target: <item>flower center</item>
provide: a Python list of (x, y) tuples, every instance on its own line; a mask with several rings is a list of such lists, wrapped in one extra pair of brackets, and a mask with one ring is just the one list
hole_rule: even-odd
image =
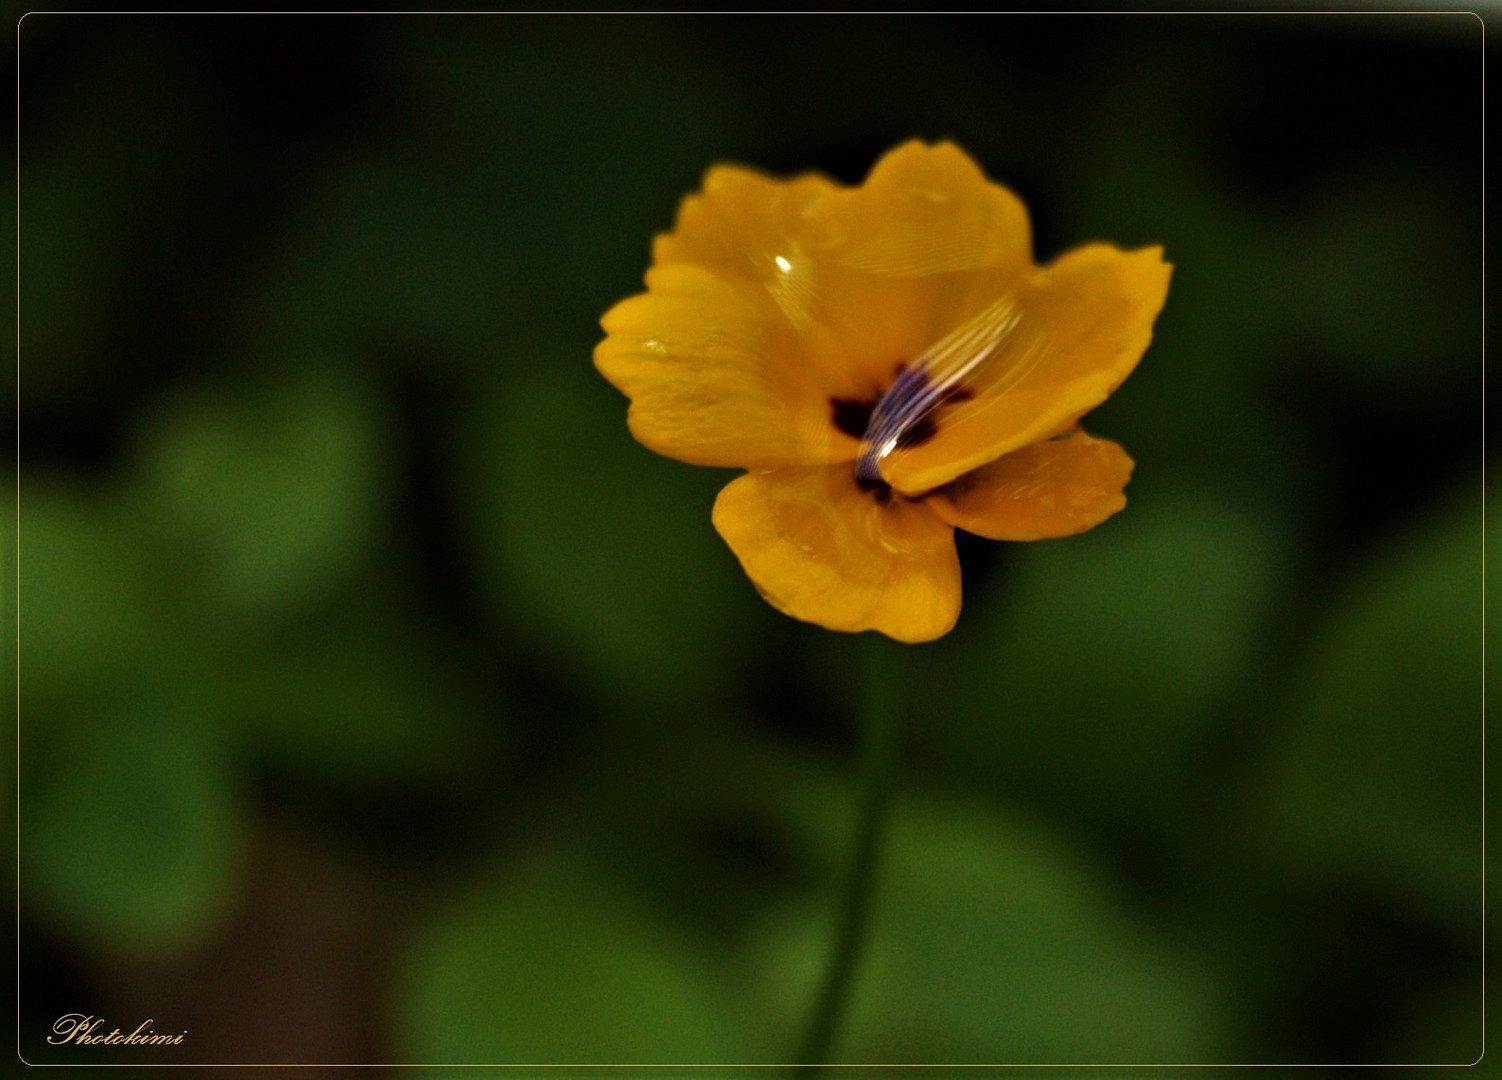
[(970, 399), (973, 393), (959, 384), (935, 385), (922, 367), (915, 364), (899, 367), (894, 381), (874, 403), (831, 398), (834, 425), (863, 443), (856, 465), (856, 483), (883, 503), (891, 498), (891, 488), (881, 475), (880, 462), (893, 452), (925, 444), (939, 432), (936, 411), (940, 406)]

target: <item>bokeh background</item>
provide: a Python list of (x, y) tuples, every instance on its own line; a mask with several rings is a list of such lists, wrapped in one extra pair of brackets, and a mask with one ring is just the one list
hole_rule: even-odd
[[(1128, 510), (1087, 535), (1033, 546), (962, 542), (966, 612), (947, 639), (899, 652), (905, 716), (902, 785), (873, 931), (838, 1054), (851, 1062), (1471, 1062), (1481, 1054), (1482, 555), (1502, 549), (1482, 525), (1481, 22), (1466, 14), (1373, 16), (611, 17), (28, 17), (19, 25), (20, 439), (6, 589), (19, 580), (20, 1051), (29, 1062), (283, 1063), (778, 1062), (790, 1057), (829, 945), (833, 888), (852, 827), (860, 641), (786, 620), (761, 602), (709, 524), (714, 492), (733, 475), (658, 458), (629, 439), (623, 399), (591, 369), (600, 313), (640, 287), (651, 239), (716, 160), (858, 182), (883, 150), (910, 137), (953, 138), (1030, 205), (1040, 262), (1089, 239), (1165, 246), (1177, 272), (1149, 355), (1091, 424), (1136, 457)], [(158, 1052), (46, 1045), (52, 1021), (72, 1011), (188, 1037)]]

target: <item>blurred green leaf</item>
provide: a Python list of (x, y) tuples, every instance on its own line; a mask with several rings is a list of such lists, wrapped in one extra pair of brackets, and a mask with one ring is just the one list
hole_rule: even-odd
[[(1220, 1017), (1217, 989), (1202, 972), (1123, 910), (1098, 872), (1059, 836), (1025, 823), (998, 820), (989, 809), (913, 792), (901, 798), (882, 866), (870, 952), (863, 959), (838, 1060), (850, 1062), (1013, 1064), (1109, 1062), (1192, 1062), (1204, 1060)], [(781, 994), (770, 994), (794, 1037), (828, 954), (832, 914), (807, 908), (768, 925), (763, 960), (769, 978), (781, 985)]]
[(218, 726), (157, 694), (126, 695), (89, 717), (62, 752), (54, 752), (41, 782), (28, 782), (37, 772), (23, 769), (21, 821), (22, 900), (33, 915), (58, 922), (96, 947), (113, 952), (147, 952), (160, 948), (186, 948), (214, 928), (234, 890), (240, 827), (238, 799)]
[(496, 720), (494, 704), (481, 709), (461, 672), (422, 626), (401, 621), (372, 598), (360, 597), (336, 610), (223, 659), (224, 669), (212, 691), (216, 707), (258, 753), (273, 758), (281, 768), (312, 775), (319, 783), (338, 789), (389, 781), (456, 780), (490, 759), (479, 751)]
[[(1473, 490), (1403, 535), (1393, 538), (1364, 571), (1353, 576), (1317, 634), (1283, 726), (1268, 777), (1268, 841), (1309, 876), (1347, 880), (1376, 890), (1418, 914), (1479, 943), (1481, 907), (1482, 601), (1482, 537), (1479, 493)], [(1502, 565), (1502, 505), (1492, 498), (1485, 540), (1486, 554)]]
[(209, 931), (226, 903), (237, 854), (238, 809), (221, 731), (211, 718), (187, 705), (198, 687), (195, 651), (184, 647), (162, 597), (140, 534), (109, 489), (28, 476), (21, 484), (22, 617), (20, 678), (21, 724), (21, 887), (27, 910), (104, 949), (141, 949), (185, 945)]
[(726, 472), (686, 466), (657, 456), (631, 441), (625, 422), (625, 402), (593, 370), (586, 355), (574, 356), (543, 350), (532, 365), (511, 373), (478, 399), (462, 422), (457, 464), (463, 475), (470, 546), (497, 623), (548, 649), (569, 674), (648, 698), (707, 693), (733, 676), (738, 662), (736, 631), (755, 595), (710, 523), (710, 509)]
[(747, 1054), (729, 998), (704, 963), (668, 930), (638, 915), (608, 880), (553, 856), (486, 879), (438, 911), (414, 943), (402, 987), (402, 1016), (407, 1060), (426, 1063), (491, 1064), (715, 1064), (744, 1061)]
[(234, 626), (242, 619), (284, 612), (321, 595), (358, 565), (382, 523), (382, 438), (373, 388), (345, 368), (310, 361), (253, 388), (176, 398), (145, 422), (135, 490), (173, 563), (174, 588), (188, 593), (208, 619)]
[(153, 665), (163, 651), (164, 630), (153, 592), (155, 584), (136, 537), (125, 525), (106, 492), (53, 478), (28, 475), (20, 485), (19, 538), (11, 531), (17, 520), (6, 514), (7, 539), (17, 540), (21, 563), (19, 599), (22, 694), (25, 705), (49, 707), (117, 689), (120, 682)]
[(1283, 560), (1281, 539), (1264, 516), (1203, 495), (1163, 493), (1135, 502), (1117, 518), (1082, 536), (1019, 547), (1011, 571), (992, 580), (990, 592), (975, 596), (956, 633), (938, 650), (915, 724), (921, 739), (991, 780), (1006, 777), (1051, 800), (1059, 797), (1088, 812), (1116, 817), (1128, 807), (1166, 822), (1189, 782), (1198, 744), (1215, 705), (1234, 685), (1253, 646), (1257, 621), (1270, 601)]

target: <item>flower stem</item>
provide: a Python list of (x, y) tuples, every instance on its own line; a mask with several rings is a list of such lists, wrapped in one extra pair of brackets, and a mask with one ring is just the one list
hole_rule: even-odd
[(849, 995), (853, 974), (865, 939), (873, 902), (876, 873), (890, 809), (899, 738), (900, 711), (893, 668), (896, 657), (884, 636), (870, 632), (865, 641), (860, 780), (861, 801), (856, 835), (842, 883), (834, 948), (798, 1058), (800, 1072), (811, 1073), (827, 1063)]

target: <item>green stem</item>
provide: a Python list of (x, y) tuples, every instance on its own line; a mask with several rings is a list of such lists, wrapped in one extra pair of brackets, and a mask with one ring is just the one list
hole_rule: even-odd
[(899, 738), (900, 711), (894, 670), (895, 654), (882, 635), (872, 632), (866, 640), (861, 742), (861, 804), (856, 836), (842, 885), (835, 941), (830, 961), (797, 1061), (801, 1071), (810, 1073), (827, 1063), (848, 997), (853, 974), (866, 934), (873, 903), (875, 879), (890, 807)]

